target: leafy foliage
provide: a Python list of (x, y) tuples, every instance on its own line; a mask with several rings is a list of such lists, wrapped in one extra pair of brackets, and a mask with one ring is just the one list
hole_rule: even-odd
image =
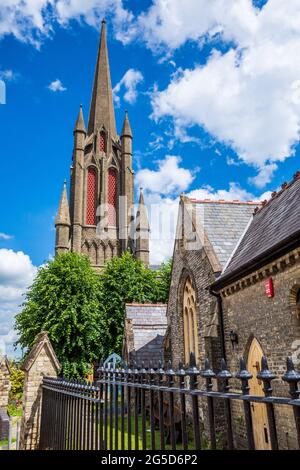
[(24, 388), (24, 372), (20, 368), (20, 364), (15, 361), (9, 361), (10, 371), (10, 378), (11, 386), (9, 394), (9, 403), (7, 409), (7, 411), (10, 417), (18, 417), (22, 416), (23, 386)]
[(157, 272), (158, 293), (158, 297), (159, 301), (163, 303), (167, 303), (168, 301), (170, 285), (171, 281), (172, 265), (172, 259), (171, 259), (166, 262), (162, 264), (160, 268)]
[(24, 378), (24, 373), (20, 368), (19, 364), (15, 362), (11, 362), (10, 365), (10, 377), (11, 387), (9, 397), (10, 400), (14, 400), (21, 401), (22, 399), (23, 394)]
[(16, 328), (19, 334), (18, 344), (30, 350), (38, 333), (42, 331), (47, 331), (56, 353), (62, 365), (62, 372), (66, 377), (75, 378), (85, 376), (90, 369), (90, 365), (101, 357), (106, 357), (112, 352), (121, 353), (124, 324), (125, 304), (134, 302), (141, 303), (155, 303), (167, 301), (171, 270), (171, 262), (167, 263), (157, 272), (146, 267), (139, 261), (135, 260), (130, 253), (126, 252), (119, 258), (114, 258), (108, 263), (100, 274), (96, 274), (86, 257), (75, 253), (67, 253), (59, 255), (40, 269), (32, 285), (27, 292), (23, 310), (16, 316)]
[(91, 363), (98, 359), (101, 342), (101, 330), (100, 326), (101, 312), (99, 289), (99, 278), (91, 266), (87, 258), (75, 253), (65, 253), (59, 255), (40, 269), (32, 285), (27, 292), (23, 310), (16, 317), (16, 328), (19, 334), (18, 344), (26, 348), (31, 349), (37, 334), (44, 330), (49, 332), (49, 336), (62, 367), (63, 374), (67, 377), (81, 377), (85, 375)]
[(103, 352), (103, 358), (112, 352), (121, 353), (124, 324), (125, 304), (134, 302), (139, 303), (154, 303), (159, 301), (159, 290), (156, 272), (146, 267), (139, 261), (135, 260), (129, 252), (125, 252), (121, 257), (112, 259), (105, 267), (100, 276), (102, 304), (105, 312), (103, 319), (104, 324), (102, 329), (106, 334)]

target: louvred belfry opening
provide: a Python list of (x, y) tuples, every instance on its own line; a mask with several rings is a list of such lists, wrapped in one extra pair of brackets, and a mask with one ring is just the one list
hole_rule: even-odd
[(96, 225), (96, 170), (93, 166), (88, 168), (87, 183), (87, 193), (86, 216), (86, 224), (89, 225)]
[(100, 151), (105, 152), (106, 150), (106, 136), (104, 131), (101, 131), (100, 136), (99, 147)]
[(108, 225), (111, 226), (116, 226), (116, 218), (117, 198), (117, 173), (115, 169), (113, 168), (109, 168), (108, 175)]

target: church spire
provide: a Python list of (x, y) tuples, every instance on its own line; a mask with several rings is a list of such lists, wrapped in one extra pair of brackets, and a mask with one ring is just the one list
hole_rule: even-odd
[(95, 72), (91, 104), (88, 127), (88, 135), (90, 135), (99, 128), (103, 126), (110, 132), (113, 139), (116, 139), (116, 127), (111, 80), (106, 37), (106, 23), (103, 19), (102, 24), (100, 42)]

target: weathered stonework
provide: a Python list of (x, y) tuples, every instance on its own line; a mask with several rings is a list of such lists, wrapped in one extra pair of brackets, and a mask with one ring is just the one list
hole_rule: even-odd
[(56, 377), (60, 369), (60, 365), (49, 340), (47, 332), (43, 332), (38, 335), (34, 346), (23, 365), (23, 369), (25, 373), (24, 388), (23, 413), (21, 424), (20, 447), (21, 450), (36, 450), (39, 446), (39, 437), (41, 413), (42, 393), (42, 382), (44, 376)]
[(8, 405), (9, 397), (9, 392), (11, 387), (10, 378), (10, 371), (9, 364), (6, 357), (0, 357), (0, 409), (6, 409)]
[[(106, 36), (106, 23), (102, 21), (101, 35), (95, 71), (88, 127), (85, 128), (82, 106), (80, 108), (74, 131), (74, 143), (70, 179), (70, 208), (65, 184), (56, 221), (56, 243), (55, 250), (57, 254), (70, 251), (84, 254), (89, 258), (93, 267), (97, 270), (101, 270), (106, 262), (128, 250), (132, 251), (137, 259), (141, 260), (145, 265), (149, 265), (149, 229), (147, 216), (144, 225), (134, 220), (134, 174), (132, 162), (132, 146), (133, 136), (127, 112), (126, 112), (121, 135), (117, 135)], [(94, 181), (89, 185), (89, 175), (92, 170)], [(110, 213), (115, 210), (115, 217), (110, 218)]]
[(9, 401), (9, 394), (11, 386), (10, 379), (10, 370), (8, 361), (6, 357), (0, 357), (0, 440), (8, 438), (9, 426), (9, 418), (7, 414), (7, 408)]
[(125, 326), (123, 348), (123, 357), (126, 361), (131, 363), (135, 360), (140, 366), (143, 361), (147, 367), (151, 361), (154, 366), (158, 366), (159, 361), (163, 361), (164, 352), (163, 351), (163, 341), (167, 326), (166, 310), (167, 306), (163, 304), (126, 304)]
[[(218, 322), (216, 318), (216, 301), (208, 292), (207, 287), (215, 278), (213, 270), (204, 250), (194, 251), (186, 251), (185, 253), (175, 250), (173, 261), (172, 279), (167, 312), (170, 343), (170, 351), (166, 349), (166, 358), (171, 358), (173, 368), (177, 368), (180, 361), (184, 361), (184, 346), (183, 313), (182, 309), (183, 299), (183, 289), (187, 276), (191, 277), (196, 290), (197, 302), (197, 325), (198, 343), (199, 349), (197, 353), (199, 360), (199, 367), (203, 368), (205, 359), (209, 357), (211, 366), (215, 370), (220, 369), (220, 361), (222, 357)], [(200, 418), (203, 422), (205, 432), (208, 434), (208, 422), (207, 401), (203, 398), (199, 398)], [(216, 414), (217, 418), (217, 429), (223, 430), (223, 412), (219, 407)], [(205, 380), (199, 377), (199, 388), (205, 387)], [(192, 409), (188, 399), (188, 408)]]
[[(300, 311), (296, 304), (296, 294), (300, 286), (300, 250), (295, 250), (281, 258), (233, 284), (222, 290), (227, 360), (229, 369), (233, 371), (237, 370), (238, 361), (240, 357), (248, 358), (249, 348), (253, 338), (257, 339), (264, 353), (268, 359), (269, 368), (278, 376), (272, 383), (274, 395), (289, 397), (288, 387), (281, 379), (286, 369), (286, 357), (293, 354), (299, 346), (300, 338)], [(280, 449), (297, 449), (294, 419), (291, 407), (281, 407), (275, 407), (275, 415), (277, 424), (279, 445)], [(236, 447), (246, 447), (246, 433), (242, 405), (234, 402), (232, 413), (234, 423)], [(274, 298), (268, 298), (265, 292), (265, 280), (271, 276), (274, 283)], [(233, 348), (228, 335), (232, 330), (238, 333), (238, 344)]]
[[(224, 352), (217, 299), (209, 293), (209, 287), (217, 278), (227, 261), (235, 245), (241, 236), (250, 219), (255, 206), (254, 202), (242, 203), (238, 201), (204, 201), (190, 200), (182, 195), (179, 210), (177, 234), (174, 251), (172, 274), (167, 314), (168, 320), (168, 328), (165, 340), (165, 358), (171, 357), (174, 369), (178, 367), (180, 361), (187, 362), (185, 346), (186, 336), (184, 332), (185, 296), (184, 292), (187, 288), (186, 280), (190, 280), (195, 292), (196, 324), (196, 335), (197, 341), (193, 342), (199, 347), (194, 351), (199, 366), (202, 370), (206, 358), (210, 360), (210, 365), (214, 371), (220, 370), (220, 365)], [(200, 398), (200, 416), (203, 422), (205, 432), (208, 436), (208, 419), (207, 402), (206, 398)], [(223, 404), (220, 402), (215, 405), (217, 430), (224, 431), (224, 425)], [(205, 388), (205, 380), (199, 377), (199, 388)]]

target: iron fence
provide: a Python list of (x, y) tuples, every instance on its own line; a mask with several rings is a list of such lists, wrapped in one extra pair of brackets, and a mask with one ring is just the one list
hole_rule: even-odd
[[(264, 396), (250, 395), (249, 381), (253, 376), (247, 371), (244, 359), (240, 360), (239, 370), (235, 375), (228, 371), (224, 359), (219, 373), (214, 373), (207, 359), (203, 370), (198, 369), (195, 362), (195, 357), (192, 353), (189, 366), (185, 368), (181, 363), (178, 370), (174, 371), (169, 364), (166, 369), (160, 364), (155, 368), (151, 363), (146, 369), (144, 364), (140, 367), (123, 365), (119, 368), (113, 369), (108, 366), (100, 366), (98, 370), (98, 380), (93, 383), (45, 377), (43, 381), (43, 393), (40, 438), (40, 449), (83, 450), (179, 450), (199, 450), (205, 448), (216, 449), (218, 445), (216, 420), (217, 404), (222, 404), (226, 449), (234, 449), (234, 441), (235, 425), (232, 419), (232, 402), (237, 401), (242, 402), (248, 449), (255, 449), (255, 442), (251, 408), (252, 403), (265, 404), (268, 420), (271, 450), (278, 450), (278, 426), (276, 422), (275, 407), (288, 406), (293, 410), (295, 426), (295, 435), (300, 448), (300, 374), (296, 371), (291, 358), (287, 358), (287, 370), (281, 379), (289, 385), (289, 397), (273, 396), (272, 381), (277, 377), (269, 370), (266, 357), (262, 359), (261, 370), (256, 377), (263, 383)], [(206, 403), (207, 426), (204, 431), (199, 411), (200, 400)], [(231, 379), (239, 380), (240, 392), (232, 390)], [(199, 386), (199, 377), (204, 379), (204, 387)]]

